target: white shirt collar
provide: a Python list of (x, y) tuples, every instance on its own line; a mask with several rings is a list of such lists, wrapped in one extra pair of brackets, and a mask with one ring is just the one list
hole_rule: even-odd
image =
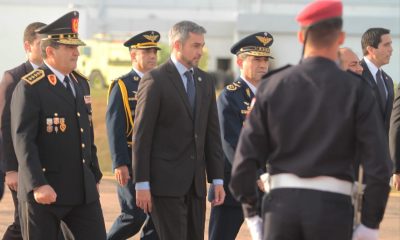
[(143, 73), (135, 68), (136, 67), (132, 67), (133, 69), (141, 79), (143, 77), (144, 73)]
[(178, 71), (181, 76), (182, 77), (186, 71), (191, 70), (193, 73), (193, 68), (191, 68), (189, 69), (177, 60), (174, 55), (171, 55), (171, 59), (174, 64), (176, 67)]
[(60, 72), (48, 64), (44, 61), (45, 65), (52, 71), (61, 82), (64, 86), (64, 81), (65, 75)]
[(37, 65), (29, 61), (35, 71), (37, 68), (39, 68), (39, 65)]
[(246, 80), (244, 76), (240, 75), (242, 76), (240, 76), (242, 80), (243, 79), (250, 89), (254, 95), (256, 94), (257, 90), (257, 88), (247, 80)]
[(379, 68), (366, 57), (364, 55), (364, 58), (363, 58), (366, 63), (366, 64), (368, 68), (375, 80), (376, 82), (376, 73), (378, 72)]

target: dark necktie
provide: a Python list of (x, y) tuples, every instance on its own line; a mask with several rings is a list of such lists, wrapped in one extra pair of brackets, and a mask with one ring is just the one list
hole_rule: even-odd
[(376, 74), (376, 79), (377, 85), (379, 92), (381, 104), (384, 110), (386, 107), (386, 94), (385, 85), (383, 81), (381, 72), (379, 69)]
[(186, 89), (190, 105), (191, 105), (193, 111), (194, 111), (195, 103), (195, 88), (193, 76), (192, 71), (188, 70), (190, 71), (187, 71), (183, 74), (186, 76), (187, 80), (187, 89)]
[(70, 83), (71, 85), (71, 81), (68, 75), (64, 78), (65, 87), (70, 94), (74, 97), (75, 97), (72, 89)]

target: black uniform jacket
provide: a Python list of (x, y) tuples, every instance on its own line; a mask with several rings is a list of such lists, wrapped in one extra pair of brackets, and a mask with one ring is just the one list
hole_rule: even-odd
[(256, 194), (254, 188), (248, 187), (254, 184), (257, 169), (268, 162), (270, 174), (291, 173), (304, 178), (325, 175), (348, 181), (353, 182), (353, 168), (356, 156), (359, 156), (364, 167), (366, 183), (362, 214), (362, 223), (371, 228), (377, 228), (383, 216), (390, 188), (389, 183), (392, 167), (388, 154), (387, 138), (377, 104), (371, 88), (365, 80), (355, 75), (341, 70), (333, 61), (320, 57), (306, 58), (296, 66), (285, 69), (274, 74), (261, 84), (256, 95), (256, 102), (242, 131), (235, 157), (230, 187), (235, 197), (243, 202), (254, 204), (256, 200)]
[(29, 61), (27, 61), (16, 67), (5, 72), (2, 79), (0, 83), (0, 122), (1, 132), (3, 139), (3, 152), (4, 168), (5, 172), (10, 171), (18, 171), (18, 162), (15, 153), (11, 136), (11, 125), (10, 106), (12, 94), (17, 84), (23, 76), (32, 71), (33, 68)]
[(159, 196), (184, 196), (193, 184), (197, 195), (203, 197), (206, 193), (206, 171), (209, 183), (214, 179), (223, 179), (223, 162), (215, 92), (213, 80), (208, 74), (197, 68), (194, 69), (194, 79), (196, 91), (195, 108), (195, 113), (193, 114), (182, 80), (173, 62), (170, 60), (159, 67), (144, 75), (139, 84), (137, 107), (135, 113), (135, 121), (133, 135), (133, 163), (134, 181), (139, 182), (149, 181), (152, 194)]
[[(383, 71), (382, 72), (382, 78), (388, 92), (387, 100), (385, 109), (383, 109), (382, 105), (378, 103), (378, 108), (379, 108), (381, 115), (384, 120), (384, 123), (385, 129), (389, 133), (389, 129), (391, 116), (393, 106), (394, 96), (394, 86), (393, 81), (390, 76)], [(362, 75), (364, 79), (366, 79), (372, 88), (375, 95), (377, 99), (380, 99), (380, 94), (376, 82), (369, 69), (366, 63), (363, 58), (360, 62), (363, 69)]]
[(102, 176), (99, 167), (93, 137), (92, 114), (89, 84), (85, 78), (73, 71), (70, 75), (76, 92), (75, 98), (56, 77), (48, 67), (44, 66), (23, 77), (14, 91), (11, 103), (11, 122), (12, 136), (19, 165), (18, 199), (25, 201), (33, 201), (33, 189), (46, 184), (52, 186), (57, 194), (56, 204), (69, 205), (87, 203), (97, 200), (99, 196), (96, 187)]
[(136, 96), (140, 78), (138, 74), (133, 69), (131, 72), (113, 81), (110, 87), (106, 117), (107, 130), (113, 169), (125, 165), (131, 168), (132, 164), (132, 140), (133, 122), (137, 99)]

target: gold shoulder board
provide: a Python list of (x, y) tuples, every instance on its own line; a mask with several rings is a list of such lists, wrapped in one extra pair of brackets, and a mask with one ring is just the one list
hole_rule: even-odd
[(22, 79), (31, 85), (35, 84), (35, 83), (44, 78), (45, 74), (43, 70), (39, 69), (36, 69), (27, 74), (22, 77)]
[(238, 87), (233, 84), (230, 84), (225, 88), (230, 91), (235, 91), (237, 88)]

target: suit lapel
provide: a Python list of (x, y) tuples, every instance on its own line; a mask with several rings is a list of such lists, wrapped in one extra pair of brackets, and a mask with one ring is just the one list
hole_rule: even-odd
[[(182, 79), (179, 73), (171, 59), (166, 63), (166, 68), (168, 73), (169, 79), (170, 79), (177, 90), (179, 95), (182, 99), (185, 106), (191, 118), (193, 119), (193, 114), (187, 95), (186, 91), (184, 87)], [(197, 88), (196, 90), (196, 103), (197, 101)]]
[(44, 66), (43, 69), (45, 71), (46, 77), (47, 75), (46, 81), (48, 81), (48, 86), (49, 90), (57, 95), (73, 107), (75, 107), (75, 100), (73, 96), (67, 91), (63, 84), (62, 84), (60, 79), (56, 78), (57, 80), (55, 85), (51, 84), (49, 79), (49, 75), (52, 74), (54, 74), (55, 78), (57, 76), (46, 66)]
[(242, 86), (241, 88), (243, 95), (248, 102), (250, 104), (254, 96), (254, 95), (250, 88), (244, 80), (240, 78), (239, 81), (240, 82)]
[(380, 96), (379, 90), (377, 86), (376, 82), (365, 61), (362, 58), (361, 63), (361, 64), (363, 68), (362, 76), (366, 79), (372, 88), (376, 97), (377, 102), (382, 114), (385, 115), (385, 109), (383, 109), (382, 105), (379, 100), (380, 99), (379, 95)]

